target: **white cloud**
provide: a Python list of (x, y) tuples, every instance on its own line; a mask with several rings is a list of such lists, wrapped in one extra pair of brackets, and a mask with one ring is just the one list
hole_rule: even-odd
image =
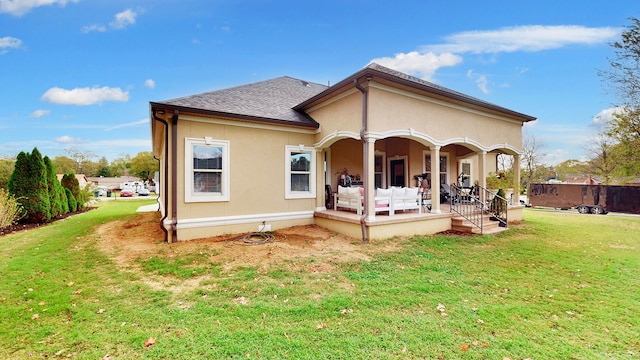
[(57, 104), (72, 105), (87, 105), (100, 104), (105, 101), (114, 101), (125, 102), (129, 100), (129, 95), (127, 91), (123, 91), (119, 88), (102, 87), (84, 88), (77, 88), (70, 90), (63, 89), (58, 87), (55, 87), (48, 90), (42, 95), (41, 100)]
[(0, 54), (4, 54), (4, 53), (8, 52), (9, 49), (17, 49), (21, 47), (22, 46), (22, 42), (20, 39), (12, 37), (3, 37), (1, 38), (0, 39)]
[[(614, 40), (621, 32), (621, 28), (605, 27), (591, 27), (568, 25), (546, 26), (536, 25), (500, 28), (496, 30), (476, 31), (469, 31), (452, 34), (446, 37), (444, 44), (426, 45), (420, 47), (418, 51), (397, 54), (393, 57), (385, 57), (374, 59), (372, 61), (396, 70), (420, 77), (429, 81), (440, 67), (455, 66), (463, 62), (462, 54), (468, 53), (477, 54), (494, 54), (508, 52), (526, 51), (530, 52), (554, 49), (577, 44), (589, 45), (606, 43)], [(488, 93), (488, 80), (485, 75), (473, 78), (483, 92)], [(520, 73), (525, 73), (528, 69), (518, 69)]]
[(525, 51), (539, 51), (555, 49), (574, 44), (584, 44), (588, 45), (606, 43), (615, 39), (620, 33), (621, 29), (610, 27), (591, 28), (582, 26), (564, 25), (553, 26), (531, 25), (502, 28), (497, 30), (479, 31), (470, 31), (453, 34), (446, 37), (447, 42), (444, 44), (424, 46), (422, 50), (437, 53), (443, 53), (447, 52), (456, 54), (465, 53), (495, 53)]
[(51, 111), (49, 110), (44, 110), (40, 109), (35, 111), (30, 115), (30, 118), (38, 118), (49, 115)]
[(94, 31), (101, 32), (105, 32), (108, 30), (107, 29), (104, 25), (92, 24), (94, 25), (90, 25), (82, 27), (81, 31), (84, 33), (88, 33)]
[(0, 0), (0, 13), (8, 13), (15, 16), (21, 16), (25, 14), (34, 8), (51, 5), (57, 4), (61, 6), (65, 6), (69, 2), (75, 3), (79, 0)]
[(82, 28), (82, 32), (87, 33), (94, 31), (101, 32), (105, 32), (110, 29), (113, 30), (120, 30), (124, 29), (128, 26), (136, 23), (136, 19), (139, 14), (140, 13), (127, 8), (126, 10), (116, 14), (111, 22), (107, 26), (100, 24), (94, 24), (85, 26)]
[(422, 53), (415, 51), (407, 53), (399, 53), (392, 57), (385, 57), (373, 59), (371, 61), (398, 71), (414, 75), (426, 80), (430, 80), (437, 69), (447, 66), (455, 66), (462, 62), (462, 57), (449, 53), (443, 53), (438, 55), (434, 53)]
[(82, 142), (82, 140), (78, 138), (74, 138), (67, 135), (65, 135), (57, 138), (54, 140), (58, 143), (73, 144)]
[(111, 22), (109, 24), (110, 27), (117, 30), (126, 28), (129, 25), (135, 24), (137, 15), (137, 13), (130, 9), (127, 9), (115, 15), (115, 19)]
[(480, 90), (485, 94), (489, 94), (491, 92), (488, 88), (488, 80), (486, 76), (487, 75), (483, 75), (475, 74), (472, 69), (467, 72), (467, 77), (471, 79), (474, 79)]
[(143, 119), (133, 122), (121, 124), (108, 128), (104, 129), (107, 131), (110, 131), (116, 129), (126, 127), (131, 127), (140, 125), (147, 124), (149, 123), (149, 119), (145, 118), (146, 119)]
[[(97, 147), (116, 148), (146, 147), (150, 150), (145, 150), (150, 152), (151, 146), (151, 139), (142, 138), (140, 139), (120, 139), (106, 140), (94, 142), (90, 145)], [(139, 151), (145, 151), (144, 149)]]
[(155, 87), (155, 81), (152, 79), (146, 79), (144, 85), (145, 86), (149, 88), (154, 89)]
[(624, 109), (620, 107), (613, 107), (615, 108), (610, 108), (603, 110), (594, 117), (590, 122), (588, 126), (594, 128), (598, 131), (604, 130), (612, 119), (614, 114), (620, 112)]

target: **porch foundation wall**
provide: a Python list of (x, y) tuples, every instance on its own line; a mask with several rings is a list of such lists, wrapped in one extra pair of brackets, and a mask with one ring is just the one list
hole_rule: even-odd
[[(179, 227), (177, 232), (178, 236), (178, 241), (186, 241), (205, 238), (227, 235), (242, 234), (258, 232), (262, 226), (262, 222), (254, 222), (250, 223), (234, 224), (212, 226), (208, 226), (184, 228)], [(315, 223), (313, 218), (308, 218), (304, 219), (300, 219), (277, 221), (267, 221), (266, 224), (271, 226), (271, 231), (277, 230), (294, 226), (311, 225)]]
[[(451, 229), (451, 217), (449, 213), (440, 215), (436, 215), (419, 219), (414, 218), (409, 221), (398, 221), (399, 218), (378, 220), (379, 216), (374, 222), (368, 222), (367, 228), (367, 235), (369, 240), (380, 240), (392, 238), (398, 236), (430, 235)], [(359, 221), (349, 221), (345, 219), (334, 219), (330, 217), (315, 216), (315, 224), (330, 230), (341, 233), (353, 238), (358, 239), (362, 239), (362, 230)]]
[(513, 206), (509, 206), (508, 209), (508, 222), (511, 223), (518, 223), (522, 221), (523, 219), (523, 211), (525, 207), (525, 206), (520, 205), (517, 205)]
[(339, 221), (331, 219), (325, 218), (315, 217), (315, 224), (319, 226), (335, 232), (340, 233), (353, 238), (357, 239), (361, 239), (362, 237), (361, 227), (359, 223), (355, 222), (351, 222)]
[(449, 215), (441, 217), (434, 217), (422, 220), (414, 220), (409, 223), (398, 223), (378, 224), (378, 223), (368, 226), (369, 234), (369, 238), (372, 240), (379, 240), (392, 238), (396, 236), (405, 236), (407, 237), (419, 235), (431, 235), (452, 229), (451, 218)]

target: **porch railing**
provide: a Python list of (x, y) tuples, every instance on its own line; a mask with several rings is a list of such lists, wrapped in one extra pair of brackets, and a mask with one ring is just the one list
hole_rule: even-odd
[(508, 222), (507, 215), (507, 200), (488, 190), (479, 186), (475, 186), (470, 188), (464, 188), (451, 184), (449, 198), (451, 211), (456, 213), (467, 220), (483, 232), (485, 215), (488, 215), (491, 220), (500, 222), (500, 226), (507, 227)]

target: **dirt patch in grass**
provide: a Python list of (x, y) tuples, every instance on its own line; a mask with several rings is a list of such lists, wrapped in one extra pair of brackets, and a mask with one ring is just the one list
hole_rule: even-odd
[[(333, 271), (338, 263), (361, 260), (368, 261), (374, 254), (401, 250), (401, 245), (406, 239), (393, 239), (375, 242), (375, 244), (363, 245), (360, 239), (351, 238), (314, 225), (292, 227), (275, 231), (271, 242), (265, 242), (265, 238), (244, 234), (226, 235), (168, 244), (163, 242), (163, 233), (159, 226), (160, 217), (159, 213), (141, 213), (130, 219), (110, 222), (100, 226), (97, 230), (98, 247), (113, 259), (122, 268), (136, 272), (141, 272), (140, 262), (156, 257), (168, 259), (184, 258), (196, 254), (201, 258), (206, 257), (210, 263), (217, 263), (223, 272), (232, 272), (241, 267), (255, 267), (258, 273), (265, 273), (278, 265), (288, 270), (309, 273), (327, 273)], [(187, 281), (158, 276), (151, 278), (146, 274), (141, 274), (145, 282), (154, 288), (161, 288), (180, 291), (185, 289), (171, 289), (176, 286), (182, 288), (188, 283), (191, 288), (206, 279), (207, 275), (197, 276), (198, 281)]]

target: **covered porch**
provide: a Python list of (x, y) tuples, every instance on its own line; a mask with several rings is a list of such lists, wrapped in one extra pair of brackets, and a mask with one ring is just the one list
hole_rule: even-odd
[[(365, 219), (365, 227), (368, 239), (382, 239), (391, 238), (395, 236), (409, 236), (429, 234), (433, 234), (451, 229), (451, 220), (454, 214), (449, 211), (448, 205), (445, 204), (446, 211), (437, 214), (426, 211), (419, 213), (416, 210), (397, 213), (393, 216), (377, 216), (371, 219)], [(325, 210), (315, 211), (314, 216), (315, 224), (336, 232), (342, 233), (354, 238), (363, 238), (362, 234), (363, 228), (361, 223), (362, 217), (354, 212), (329, 209)]]
[[(454, 143), (439, 145), (428, 144), (414, 133), (401, 136), (380, 137), (367, 143), (369, 156), (365, 157), (362, 141), (349, 137), (337, 138), (318, 154), (325, 160), (318, 172), (324, 176), (319, 182), (325, 187), (325, 206), (318, 206), (314, 214), (314, 222), (329, 229), (362, 239), (381, 239), (396, 236), (406, 236), (432, 234), (453, 229), (465, 220), (465, 214), (459, 212), (459, 207), (452, 207), (448, 199), (441, 198), (441, 191), (448, 195), (450, 186), (469, 190), (475, 186), (485, 186), (488, 172), (496, 171), (496, 154), (512, 151), (504, 148), (494, 149), (490, 152), (468, 143)], [(418, 209), (395, 212), (379, 211), (380, 189), (393, 188), (418, 188), (420, 194), (430, 192), (428, 204)], [(359, 209), (336, 206), (339, 186), (360, 187)], [(479, 230), (469, 227), (469, 232), (487, 233), (480, 223), (490, 224), (489, 217), (479, 218), (474, 214)], [(512, 222), (522, 218), (516, 210)], [(515, 166), (519, 166), (516, 155)], [(510, 206), (509, 211), (518, 207)]]
[[(507, 228), (500, 227), (498, 223), (492, 221), (486, 216), (486, 225), (481, 231), (474, 226), (466, 223), (466, 219), (456, 212), (452, 212), (449, 204), (441, 204), (441, 213), (436, 213), (411, 211), (399, 213), (392, 216), (378, 216), (370, 220), (364, 220), (364, 228), (361, 224), (362, 216), (352, 212), (329, 209), (314, 211), (314, 220), (315, 224), (336, 232), (342, 233), (354, 238), (363, 238), (363, 228), (367, 233), (366, 239), (385, 239), (400, 236), (432, 235), (438, 233), (451, 230), (479, 234), (492, 234), (507, 230)], [(510, 215), (509, 223), (517, 223), (522, 220), (522, 212), (525, 206), (517, 205), (509, 205), (508, 210)]]

